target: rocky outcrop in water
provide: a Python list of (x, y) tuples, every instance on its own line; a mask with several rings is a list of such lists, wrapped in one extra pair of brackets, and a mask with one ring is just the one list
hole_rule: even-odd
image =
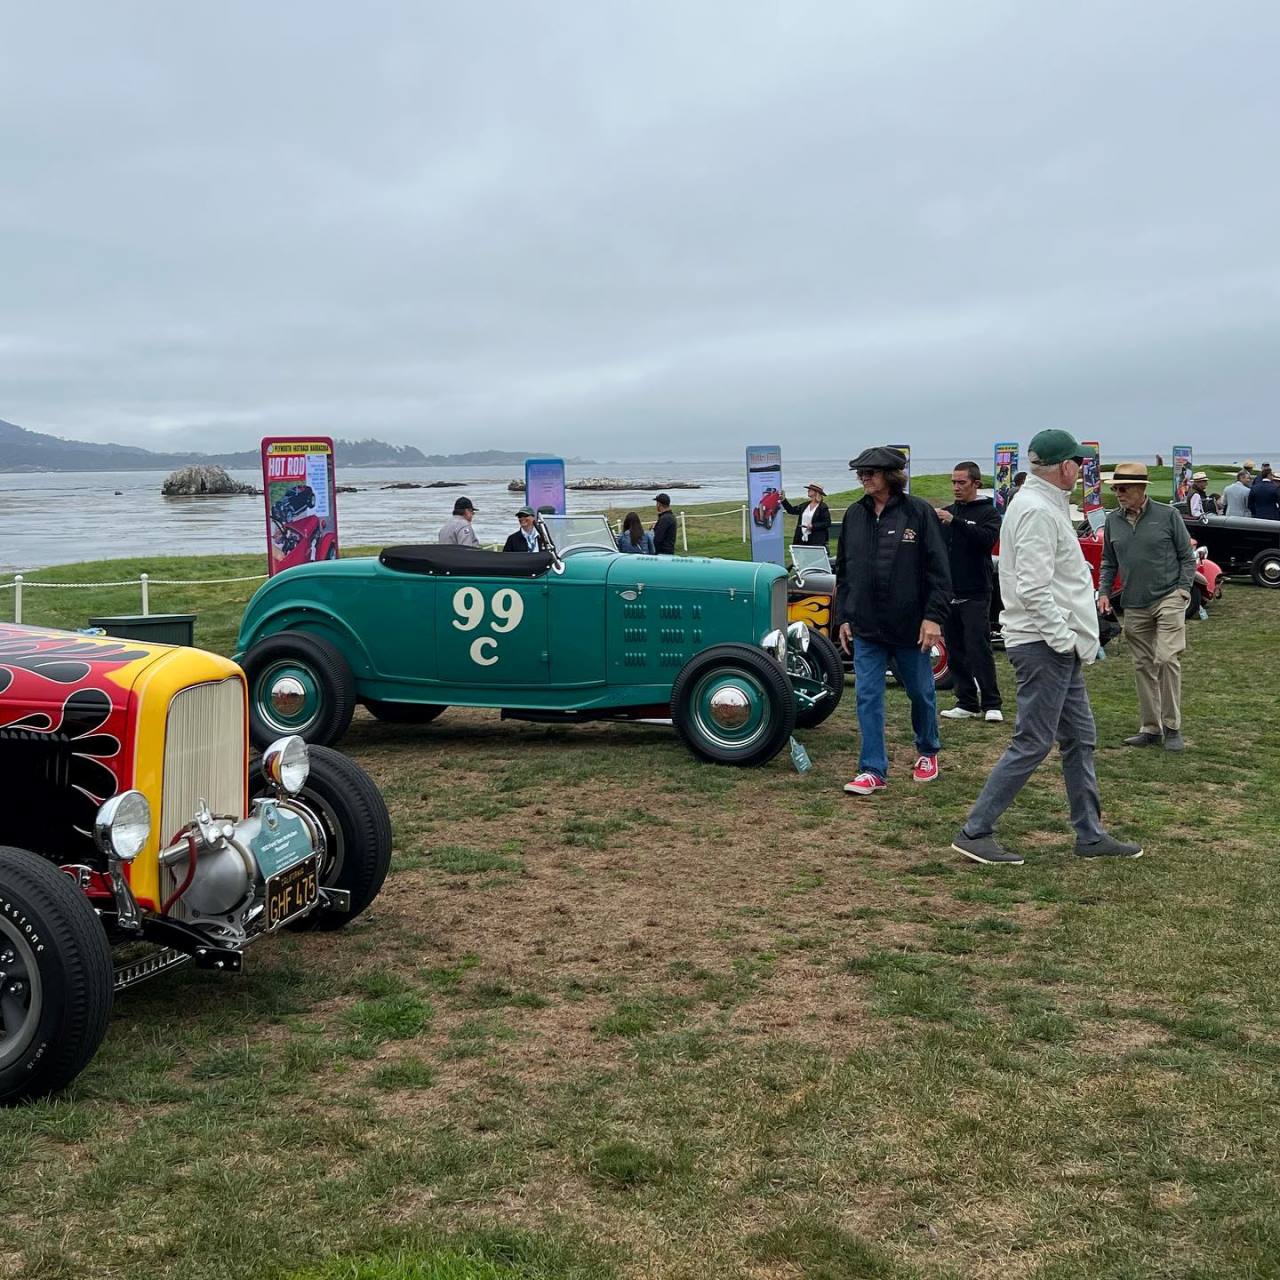
[[(628, 491), (652, 489), (656, 492), (686, 489), (698, 489), (702, 487), (700, 483), (685, 481), (642, 481), (626, 480), (603, 477), (590, 477), (566, 482), (566, 490), (583, 491)], [(525, 492), (525, 482), (521, 479), (514, 479), (507, 484), (509, 492)]]
[(251, 495), (261, 492), (250, 485), (233, 479), (223, 467), (215, 465), (198, 464), (180, 468), (169, 475), (163, 483), (162, 494), (168, 496)]

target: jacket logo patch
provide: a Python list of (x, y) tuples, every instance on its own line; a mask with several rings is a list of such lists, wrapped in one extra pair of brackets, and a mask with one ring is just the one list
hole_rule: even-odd
[(915, 529), (908, 528), (903, 531), (902, 540), (904, 542), (915, 542), (917, 535)]

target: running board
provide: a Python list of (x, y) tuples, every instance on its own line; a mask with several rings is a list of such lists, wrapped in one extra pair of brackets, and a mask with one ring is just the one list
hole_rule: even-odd
[(168, 971), (190, 962), (192, 958), (189, 954), (172, 948), (160, 948), (140, 959), (117, 967), (114, 972), (114, 991), (119, 992)]

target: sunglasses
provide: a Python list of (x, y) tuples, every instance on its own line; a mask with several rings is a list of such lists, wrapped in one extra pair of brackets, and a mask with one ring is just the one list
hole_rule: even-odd
[(1146, 486), (1135, 484), (1114, 484), (1112, 487), (1114, 492), (1119, 493), (1123, 493), (1135, 489), (1142, 489)]
[(873, 477), (880, 474), (879, 470), (874, 468), (860, 468), (855, 470), (855, 475), (860, 479), (865, 479)]

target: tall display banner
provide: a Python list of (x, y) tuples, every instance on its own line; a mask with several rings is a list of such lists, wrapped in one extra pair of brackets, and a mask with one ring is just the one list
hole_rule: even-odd
[(1173, 455), (1173, 502), (1188, 500), (1192, 482), (1193, 468), (1193, 450), (1191, 446), (1174, 446), (1172, 451)]
[(537, 513), (547, 506), (556, 514), (566, 515), (566, 478), (564, 460), (557, 458), (528, 458), (525, 464), (525, 482), (526, 504)]
[(995, 443), (993, 473), (994, 503), (998, 512), (1003, 514), (1015, 490), (1014, 479), (1018, 469), (1019, 457), (1019, 442)]
[(785, 566), (785, 546), (783, 514), (782, 509), (781, 446), (763, 446), (749, 446), (746, 451), (748, 502), (752, 512), (751, 529), (752, 560), (756, 562), (772, 562)]
[(269, 575), (313, 561), (337, 559), (339, 554), (337, 516), (334, 443), (329, 437), (266, 437), (261, 442)]
[(911, 489), (911, 446), (904, 444), (892, 444), (886, 447), (895, 449), (903, 453), (906, 458), (905, 476), (906, 476), (905, 492), (910, 493)]
[(1105, 521), (1101, 475), (1100, 446), (1098, 441), (1081, 441), (1082, 447), (1093, 449), (1093, 455), (1085, 457), (1081, 472), (1083, 492), (1082, 510), (1092, 530), (1100, 528)]

